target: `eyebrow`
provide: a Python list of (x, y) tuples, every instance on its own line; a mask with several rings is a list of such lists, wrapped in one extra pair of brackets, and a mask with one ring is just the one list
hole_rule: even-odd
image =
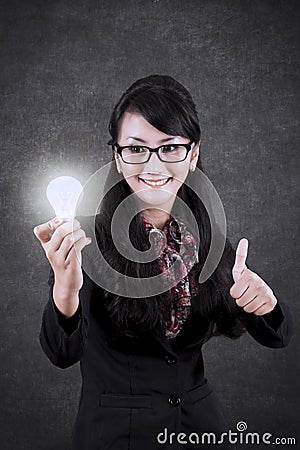
[[(125, 140), (133, 139), (143, 143), (145, 143), (147, 142), (142, 139), (137, 137), (132, 136), (130, 136)], [(174, 139), (176, 138), (175, 136), (173, 137), (165, 138), (160, 141), (160, 143), (163, 143)]]

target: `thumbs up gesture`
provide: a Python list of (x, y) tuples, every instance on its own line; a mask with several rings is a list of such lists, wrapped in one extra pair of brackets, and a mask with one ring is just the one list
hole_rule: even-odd
[(239, 241), (236, 251), (235, 263), (232, 270), (233, 278), (235, 282), (230, 289), (230, 295), (235, 299), (238, 306), (243, 307), (244, 311), (248, 313), (253, 313), (259, 316), (270, 313), (275, 307), (277, 300), (273, 293), (272, 289), (258, 275), (247, 268), (246, 264), (246, 260), (248, 252), (248, 240), (244, 238)]

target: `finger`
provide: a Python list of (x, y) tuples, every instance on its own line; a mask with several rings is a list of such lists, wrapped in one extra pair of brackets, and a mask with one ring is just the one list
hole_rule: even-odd
[(264, 304), (259, 307), (259, 308), (254, 311), (254, 314), (260, 316), (266, 314), (271, 311), (270, 308), (270, 306), (266, 304)]
[(48, 242), (51, 238), (53, 233), (63, 222), (61, 219), (55, 218), (47, 222), (39, 225), (34, 228), (33, 231), (38, 240), (43, 244)]
[(57, 249), (57, 254), (58, 254), (65, 260), (72, 246), (79, 240), (86, 237), (84, 230), (80, 229), (78, 230), (68, 234), (64, 237), (58, 250)]
[(60, 227), (58, 227), (51, 237), (51, 242), (47, 244), (52, 246), (51, 247), (51, 252), (56, 252), (60, 247), (65, 236), (80, 229), (81, 225), (79, 221), (75, 219), (63, 223)]
[(81, 264), (81, 252), (84, 247), (88, 245), (92, 242), (92, 238), (88, 237), (84, 237), (80, 239), (71, 247), (71, 248), (67, 256), (66, 261), (67, 264), (71, 262), (71, 261), (75, 259)]
[(262, 298), (256, 297), (254, 299), (245, 306), (243, 308), (245, 312), (250, 313), (251, 313), (257, 310), (266, 303), (261, 299)]
[(236, 300), (237, 305), (243, 307), (247, 305), (250, 302), (256, 297), (257, 297), (257, 292), (252, 288), (249, 285), (245, 288), (241, 288), (241, 291), (234, 295), (234, 297)]
[(235, 282), (241, 277), (242, 273), (246, 267), (246, 261), (248, 250), (248, 239), (244, 238), (239, 241), (236, 251), (236, 254), (234, 266), (232, 270), (232, 272), (233, 278)]

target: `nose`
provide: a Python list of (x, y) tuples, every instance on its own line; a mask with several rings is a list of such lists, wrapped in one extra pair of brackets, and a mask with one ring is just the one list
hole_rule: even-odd
[(157, 172), (161, 171), (162, 168), (164, 168), (164, 164), (159, 158), (157, 153), (153, 152), (152, 152), (149, 160), (146, 164), (145, 162), (145, 170), (149, 172)]

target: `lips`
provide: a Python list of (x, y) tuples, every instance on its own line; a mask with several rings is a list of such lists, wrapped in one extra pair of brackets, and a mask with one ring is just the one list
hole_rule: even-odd
[(155, 179), (145, 179), (139, 178), (139, 180), (140, 180), (149, 186), (163, 186), (167, 184), (171, 178), (170, 176), (169, 178)]

